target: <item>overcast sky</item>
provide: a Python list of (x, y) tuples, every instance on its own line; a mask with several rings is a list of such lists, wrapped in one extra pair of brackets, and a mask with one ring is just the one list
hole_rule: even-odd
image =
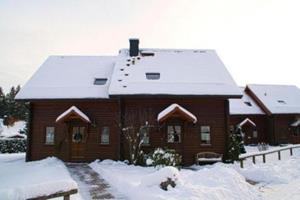
[(300, 87), (300, 49), (300, 7), (299, 0), (169, 0), (88, 0), (45, 0), (41, 1), (21, 0), (0, 0), (0, 85), (7, 90), (11, 85), (24, 84), (49, 55), (116, 55), (120, 48), (128, 47), (128, 37), (140, 37), (140, 47), (151, 48), (205, 48), (216, 49), (219, 55), (237, 83), (242, 86), (248, 83), (294, 84)]

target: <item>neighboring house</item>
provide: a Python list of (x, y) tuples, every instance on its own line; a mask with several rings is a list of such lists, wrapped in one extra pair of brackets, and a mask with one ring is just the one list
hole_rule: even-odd
[(96, 159), (128, 159), (128, 149), (124, 138), (119, 129), (118, 124), (129, 125), (133, 122), (147, 121), (156, 127), (151, 130), (149, 135), (144, 135), (143, 149), (147, 153), (157, 147), (168, 147), (174, 149), (183, 156), (184, 165), (194, 164), (196, 153), (208, 151), (225, 154), (229, 129), (228, 125), (229, 117), (229, 98), (241, 98), (242, 94), (239, 89), (214, 50), (139, 49), (138, 39), (131, 39), (129, 49), (121, 49), (118, 56), (50, 56), (15, 97), (19, 100), (25, 100), (30, 102), (31, 117), (27, 160), (35, 160), (54, 155), (66, 161), (90, 161)]
[(267, 116), (263, 110), (259, 106), (248, 94), (245, 88), (241, 88), (241, 92), (243, 92), (243, 97), (240, 99), (229, 99), (230, 105), (230, 129), (233, 131), (235, 127), (240, 127), (244, 135), (244, 140), (245, 144), (269, 143), (268, 132), (268, 125)]
[(268, 127), (268, 136), (270, 144), (291, 143), (300, 143), (300, 132), (299, 128), (300, 122), (300, 90), (296, 86), (288, 85), (257, 85), (251, 84), (246, 86), (246, 90), (247, 94), (254, 100), (267, 115)]

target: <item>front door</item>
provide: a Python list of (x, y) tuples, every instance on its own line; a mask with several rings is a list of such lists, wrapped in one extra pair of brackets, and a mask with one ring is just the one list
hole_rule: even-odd
[(168, 148), (173, 149), (178, 153), (182, 155), (183, 147), (184, 132), (183, 127), (183, 122), (179, 120), (172, 120), (167, 123), (166, 129), (166, 133), (167, 139), (166, 137), (167, 146)]
[(84, 161), (85, 155), (85, 149), (86, 131), (86, 127), (84, 126), (79, 126), (75, 125), (70, 127), (71, 143), (71, 161), (76, 162)]

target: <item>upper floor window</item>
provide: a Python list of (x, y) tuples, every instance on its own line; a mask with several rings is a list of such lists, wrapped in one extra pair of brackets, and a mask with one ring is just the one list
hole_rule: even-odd
[(55, 127), (46, 127), (45, 143), (45, 144), (49, 145), (53, 145), (55, 140), (54, 141), (55, 137)]
[(170, 143), (180, 143), (181, 141), (181, 135), (182, 129), (180, 125), (168, 125), (167, 128), (167, 142)]
[(110, 131), (109, 127), (105, 126), (107, 127), (103, 127), (102, 129), (101, 138), (101, 144), (109, 144), (110, 140)]
[(201, 144), (211, 144), (211, 137), (210, 126), (201, 126)]

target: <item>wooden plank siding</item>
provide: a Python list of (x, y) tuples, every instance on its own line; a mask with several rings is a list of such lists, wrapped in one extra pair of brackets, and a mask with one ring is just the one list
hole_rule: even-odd
[[(70, 144), (71, 142), (68, 136), (68, 125), (65, 123), (56, 123), (55, 121), (58, 116), (73, 105), (77, 107), (91, 119), (92, 123), (88, 125), (88, 137), (86, 143), (85, 152), (84, 156), (86, 161), (92, 161), (96, 159), (119, 159), (119, 129), (117, 125), (119, 113), (119, 106), (117, 100), (95, 101), (58, 101), (40, 101), (31, 103), (32, 120), (31, 133), (30, 156), (29, 160), (36, 160), (44, 158), (48, 156), (56, 156), (65, 161), (70, 161)], [(55, 145), (45, 145), (45, 130), (47, 126), (55, 126)], [(106, 145), (100, 144), (100, 136), (103, 126), (110, 126), (110, 144)], [(61, 149), (59, 152), (58, 147), (61, 143)]]
[[(144, 111), (149, 114), (148, 120), (150, 124), (154, 125), (158, 128), (153, 128), (150, 133), (150, 145), (142, 147), (144, 151), (147, 152), (153, 151), (156, 147), (167, 147), (176, 149), (181, 155), (182, 153), (184, 165), (192, 165), (195, 161), (195, 155), (200, 152), (206, 151), (210, 151), (222, 154), (225, 154), (226, 132), (226, 108), (225, 110), (226, 103), (226, 99), (208, 98), (157, 98), (153, 99), (145, 98), (127, 98), (122, 100), (125, 113), (133, 113), (136, 111)], [(194, 114), (198, 120), (196, 124), (185, 122), (183, 128), (182, 141), (181, 145), (167, 143), (167, 137), (166, 124), (158, 124), (157, 120), (157, 116), (160, 112), (173, 103), (176, 103), (183, 107)], [(207, 125), (211, 127), (211, 141), (212, 145), (201, 145), (200, 138), (200, 125)], [(124, 158), (128, 157), (128, 149), (125, 143), (123, 145), (124, 151), (122, 152)], [(125, 124), (129, 123), (125, 120)]]
[(273, 134), (274, 140), (274, 144), (289, 143), (300, 143), (300, 136), (294, 136), (293, 133), (292, 127), (290, 126), (295, 120), (297, 116), (296, 114), (275, 114), (277, 115), (272, 115), (273, 127), (274, 125), (272, 136)]

